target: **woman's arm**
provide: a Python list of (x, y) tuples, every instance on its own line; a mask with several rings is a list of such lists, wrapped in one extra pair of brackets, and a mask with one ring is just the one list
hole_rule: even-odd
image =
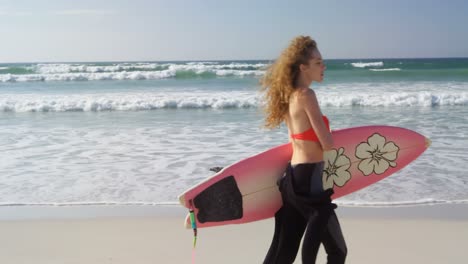
[(324, 151), (332, 149), (333, 145), (333, 140), (332, 136), (330, 132), (326, 126), (324, 121), (322, 115), (319, 104), (314, 91), (309, 89), (304, 92), (300, 98), (300, 102), (304, 107), (304, 109), (307, 115), (312, 127), (316, 134)]

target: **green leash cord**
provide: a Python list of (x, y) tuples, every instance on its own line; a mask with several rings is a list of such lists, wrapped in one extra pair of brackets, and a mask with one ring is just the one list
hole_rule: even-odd
[(191, 224), (194, 234), (193, 246), (194, 248), (196, 247), (197, 237), (197, 229), (195, 217), (194, 211), (192, 205), (192, 201), (190, 201), (191, 208), (189, 212), (190, 212), (190, 220)]

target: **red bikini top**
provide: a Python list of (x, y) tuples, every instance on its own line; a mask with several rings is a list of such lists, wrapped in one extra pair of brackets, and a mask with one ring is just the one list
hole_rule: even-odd
[[(319, 142), (319, 140), (315, 132), (312, 127), (311, 128), (301, 133), (295, 134), (291, 134), (291, 138), (303, 140), (314, 141)], [(323, 116), (323, 120), (327, 128), (330, 129), (329, 121), (327, 117), (324, 114)]]

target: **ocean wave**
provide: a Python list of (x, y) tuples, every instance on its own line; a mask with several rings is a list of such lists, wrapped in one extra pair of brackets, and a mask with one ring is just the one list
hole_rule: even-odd
[(137, 93), (133, 94), (102, 94), (50, 96), (26, 95), (16, 95), (6, 96), (0, 100), (0, 110), (7, 112), (83, 112), (116, 111), (137, 111), (163, 109), (204, 109), (209, 108), (218, 109), (241, 108), (250, 108), (258, 106), (258, 100), (257, 96), (253, 94), (237, 93), (203, 93), (193, 94), (189, 93), (169, 94), (160, 94)]
[(390, 71), (401, 71), (401, 69), (399, 68), (389, 68), (385, 69), (368, 69), (371, 71), (381, 72)]
[(263, 74), (267, 64), (258, 62), (246, 63), (248, 62), (189, 62), (187, 63), (128, 63), (106, 64), (78, 64), (62, 63), (54, 64), (50, 63), (46, 64), (38, 64), (18, 65), (14, 67), (0, 67), (0, 82), (24, 82), (47, 81), (72, 81), (95, 80), (131, 80), (173, 78), (190, 76), (194, 77), (217, 76), (253, 76)]
[[(136, 111), (166, 109), (230, 109), (257, 108), (260, 104), (260, 94), (253, 92), (203, 92), (157, 93), (136, 93), (86, 94), (64, 95), (11, 94), (2, 96), (0, 100), (0, 111), (7, 112), (62, 112), (77, 111), (88, 112), (111, 111)], [(388, 93), (352, 93), (348, 95), (340, 93), (330, 92), (318, 94), (321, 106), (334, 107), (340, 107), (359, 106), (363, 107), (412, 106), (428, 107), (445, 106), (468, 105), (468, 92), (453, 92), (449, 93), (423, 92), (406, 93), (402, 92)]]
[(468, 92), (419, 92), (384, 92), (382, 93), (353, 93), (346, 95), (335, 93), (328, 93), (320, 99), (322, 105), (335, 107), (350, 106), (381, 107), (394, 106), (419, 106), (430, 107), (443, 106), (468, 105)]
[(75, 72), (87, 73), (110, 72), (132, 71), (141, 70), (139, 71), (154, 70), (164, 70), (169, 68), (170, 64), (148, 63), (137, 63), (133, 64), (123, 63), (124, 64), (106, 65), (99, 65), (77, 64), (37, 64), (34, 68), (37, 73), (44, 74), (70, 73)]
[[(239, 78), (261, 76), (272, 61), (260, 60), (252, 61), (215, 61), (167, 62), (93, 62), (71, 63), (48, 63), (0, 64), (0, 83), (17, 82), (90, 81), (123, 80), (154, 80), (171, 78), (176, 79), (205, 79), (225, 77)], [(344, 60), (326, 60), (327, 68), (327, 76), (333, 77), (330, 81), (366, 81), (370, 78), (376, 77), (376, 72), (389, 72), (379, 74), (386, 80), (407, 81), (456, 80), (467, 81), (466, 61), (435, 61), (429, 67), (425, 61), (411, 60), (400, 61), (379, 59), (369, 61)]]
[(250, 76), (259, 76), (265, 73), (264, 71), (258, 70), (244, 70), (222, 69), (214, 69), (210, 70), (205, 68), (189, 67), (168, 67), (170, 69), (158, 71), (138, 71), (106, 72), (85, 73), (81, 72), (77, 73), (61, 73), (39, 74), (0, 74), (0, 82), (14, 82), (63, 81), (91, 81), (114, 80), (154, 80), (170, 78), (187, 78), (187, 76), (195, 78), (201, 78), (213, 76), (218, 76), (222, 77), (231, 76), (239, 77)]
[(108, 73), (75, 73), (53, 74), (26, 74), (22, 75), (8, 74), (0, 75), (0, 82), (27, 82), (50, 81), (82, 81), (105, 80), (142, 80), (146, 79), (150, 80), (167, 78), (174, 77), (177, 73), (166, 70), (167, 71), (153, 72), (130, 72)]
[(257, 70), (266, 67), (266, 64), (262, 63), (238, 63), (234, 62), (228, 63), (200, 62), (191, 62), (183, 64), (171, 63), (125, 63), (109, 65), (71, 64), (38, 64), (33, 67), (38, 74), (46, 74), (69, 73), (77, 72), (82, 73), (118, 72), (129, 71), (150, 71), (173, 70), (198, 71), (230, 70)]
[(352, 66), (358, 68), (376, 67), (383, 67), (384, 65), (384, 63), (380, 61), (381, 62), (363, 62), (351, 63)]

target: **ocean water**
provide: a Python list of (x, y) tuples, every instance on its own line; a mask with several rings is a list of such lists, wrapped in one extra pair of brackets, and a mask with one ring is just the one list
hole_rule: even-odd
[[(270, 61), (191, 61), (187, 62), (126, 62), (34, 63), (0, 64), (0, 206), (25, 205), (143, 205), (176, 204), (178, 194), (212, 174), (208, 168), (227, 165), (288, 141), (285, 126), (271, 131), (263, 129), (258, 81)], [(374, 185), (338, 200), (338, 204), (353, 206), (394, 206), (418, 204), (468, 203), (468, 59), (373, 59), (369, 60), (328, 60), (325, 81), (320, 84), (313, 84), (324, 112), (331, 120), (332, 129), (374, 124), (398, 126), (412, 129), (430, 138), (433, 144), (422, 156), (398, 173)]]

